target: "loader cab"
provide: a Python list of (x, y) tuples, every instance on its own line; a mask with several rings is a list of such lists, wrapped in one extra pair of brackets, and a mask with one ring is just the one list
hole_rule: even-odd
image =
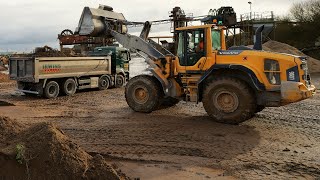
[(218, 28), (212, 25), (204, 25), (202, 26), (198, 26), (179, 28), (177, 29), (178, 37), (177, 57), (179, 58), (178, 70), (180, 73), (184, 69), (187, 71), (198, 71), (201, 67), (204, 71), (204, 65), (208, 66), (208, 64), (214, 65), (215, 61), (215, 55), (217, 51), (225, 49), (225, 39), (224, 35), (223, 28)]

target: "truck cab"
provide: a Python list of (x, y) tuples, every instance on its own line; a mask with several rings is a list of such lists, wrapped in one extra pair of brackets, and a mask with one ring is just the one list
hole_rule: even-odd
[(120, 47), (114, 46), (105, 46), (101, 47), (95, 47), (93, 51), (88, 53), (88, 56), (94, 57), (98, 57), (111, 55), (111, 57), (112, 65), (111, 70), (113, 74), (116, 74), (116, 85), (121, 86), (123, 86), (125, 82), (129, 81), (129, 62), (131, 59), (130, 53), (128, 49)]

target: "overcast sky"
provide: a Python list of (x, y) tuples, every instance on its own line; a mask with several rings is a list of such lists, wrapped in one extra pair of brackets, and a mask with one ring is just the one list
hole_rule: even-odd
[[(38, 46), (48, 45), (57, 48), (58, 44), (57, 35), (64, 29), (69, 29), (74, 30), (77, 26), (83, 7), (87, 6), (96, 8), (101, 4), (112, 6), (114, 11), (123, 13), (127, 20), (132, 21), (139, 21), (168, 19), (168, 15), (172, 8), (179, 5), (187, 13), (191, 13), (195, 16), (207, 14), (210, 8), (215, 9), (224, 6), (233, 6), (238, 15), (245, 13), (250, 12), (249, 0), (159, 0), (132, 0), (130, 1), (92, 0), (15, 0), (0, 0), (0, 20), (1, 24), (0, 31), (0, 51), (23, 51), (27, 52)], [(276, 15), (283, 15), (287, 13), (291, 5), (296, 2), (305, 1), (303, 0), (252, 0), (252, 10), (255, 12), (274, 11)], [(166, 34), (167, 27), (154, 26), (151, 35)], [(167, 35), (169, 35), (169, 28)]]

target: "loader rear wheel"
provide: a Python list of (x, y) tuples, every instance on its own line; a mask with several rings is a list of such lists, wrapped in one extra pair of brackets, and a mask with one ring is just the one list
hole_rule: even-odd
[(226, 77), (221, 78), (215, 78), (205, 89), (203, 99), (203, 103), (204, 107), (208, 114), (210, 116), (217, 122), (228, 124), (238, 124), (247, 120), (250, 119), (255, 112), (256, 108), (256, 102), (254, 94), (251, 90), (246, 84), (241, 81), (234, 78)]
[(47, 83), (44, 89), (44, 96), (49, 99), (55, 98), (58, 97), (60, 91), (59, 84), (55, 81), (51, 81)]
[(140, 75), (142, 76), (137, 76), (131, 79), (128, 83), (125, 90), (125, 94), (126, 100), (130, 108), (137, 112), (149, 113), (157, 109), (160, 105), (163, 94), (161, 90), (161, 86), (158, 82), (158, 81), (155, 77), (144, 75)]
[(70, 78), (71, 79), (66, 79), (68, 80), (64, 81), (63, 86), (63, 94), (68, 95), (66, 96), (71, 96), (75, 94), (76, 92), (77, 86), (76, 88), (76, 83), (74, 79)]

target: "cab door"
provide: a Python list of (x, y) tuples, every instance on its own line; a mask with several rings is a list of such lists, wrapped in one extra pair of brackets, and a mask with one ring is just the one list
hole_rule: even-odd
[(179, 58), (179, 62), (180, 66), (189, 67), (188, 69), (193, 70), (197, 70), (191, 67), (195, 66), (203, 56), (204, 58), (206, 54), (206, 41), (204, 29), (193, 29), (191, 30), (181, 31), (179, 34), (178, 52), (177, 53)]
[(178, 42), (177, 55), (180, 61), (176, 61), (176, 69), (178, 73), (195, 73), (202, 74), (216, 63), (216, 59), (217, 51), (223, 49), (222, 39), (224, 41), (223, 31), (209, 27), (204, 28), (196, 29), (192, 29), (182, 30), (178, 32), (179, 37)]

